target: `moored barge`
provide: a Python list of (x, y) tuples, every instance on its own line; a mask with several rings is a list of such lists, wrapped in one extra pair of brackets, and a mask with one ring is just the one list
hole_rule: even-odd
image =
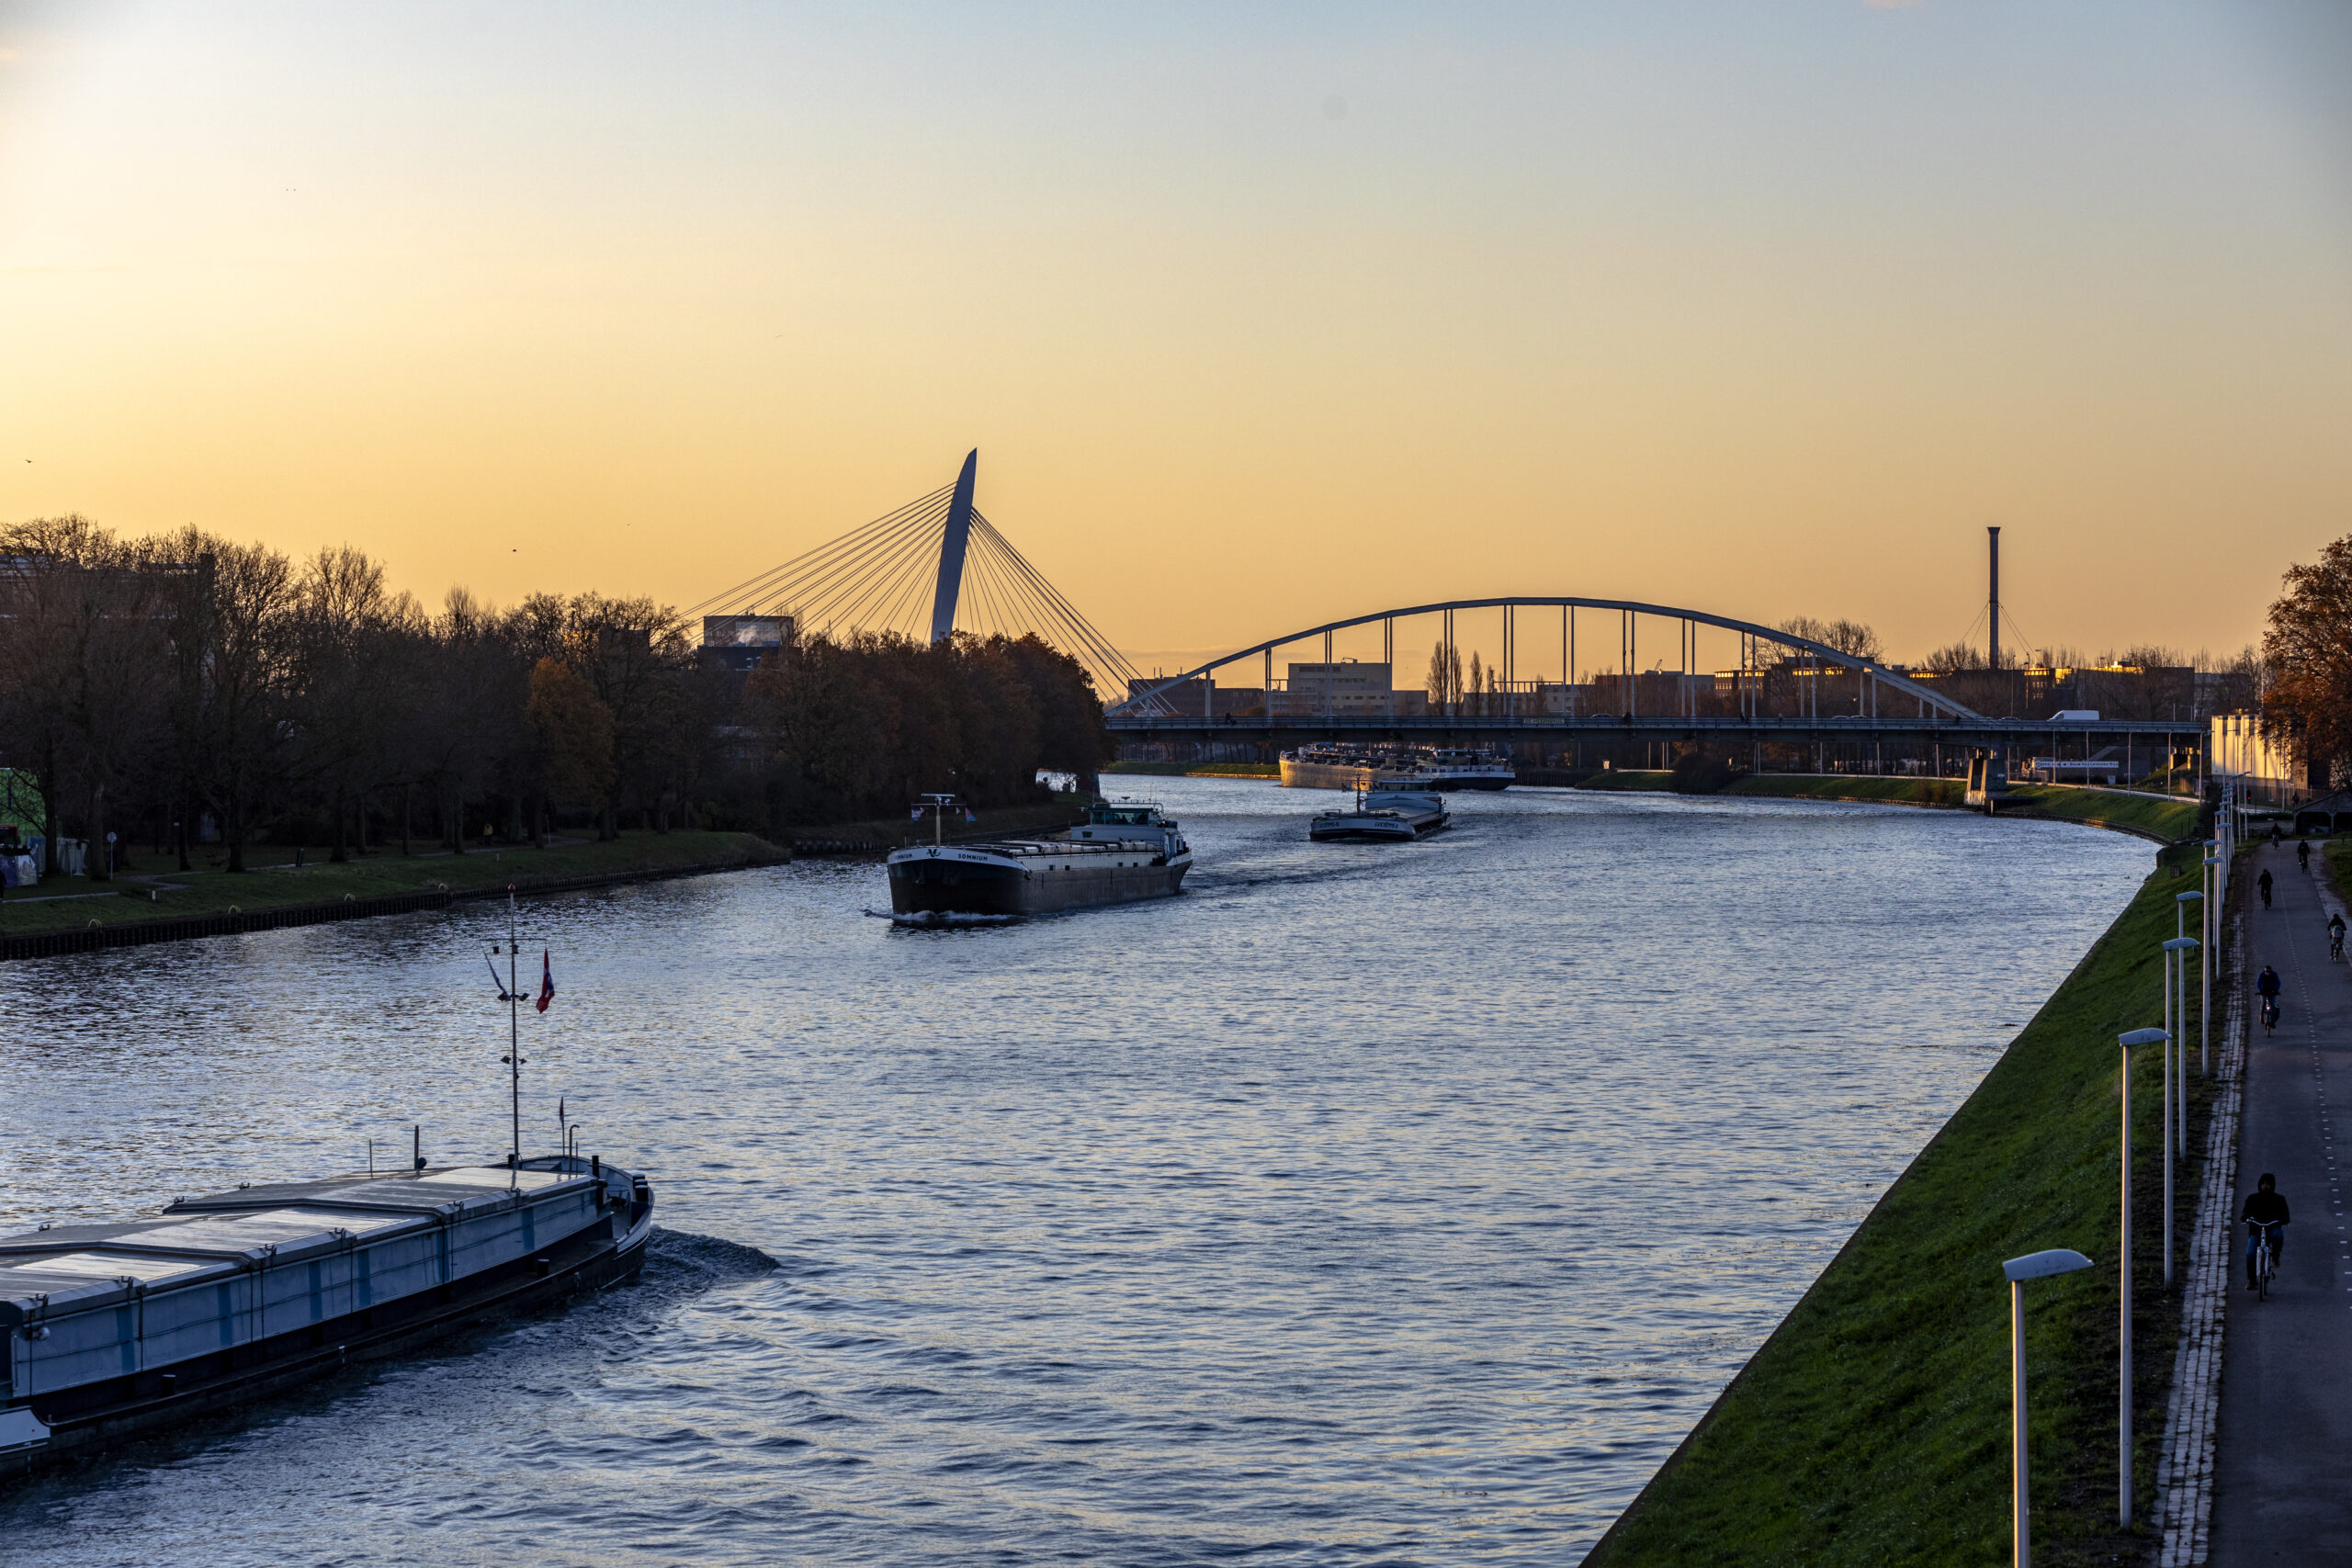
[(1286, 787), (1329, 788), (1364, 791), (1385, 787), (1423, 791), (1503, 790), (1515, 782), (1515, 771), (1507, 758), (1484, 748), (1416, 746), (1398, 743), (1362, 744), (1310, 743), (1280, 756), (1281, 783)]
[(233, 1405), (360, 1360), (389, 1356), (474, 1324), (636, 1276), (651, 1231), (652, 1192), (644, 1178), (591, 1157), (558, 1155), (507, 1164), (263, 1185), (177, 1201), (155, 1216), (120, 1224), (49, 1226), (0, 1237), (0, 1322), (7, 1351), (0, 1371), (0, 1475), (13, 1474)]

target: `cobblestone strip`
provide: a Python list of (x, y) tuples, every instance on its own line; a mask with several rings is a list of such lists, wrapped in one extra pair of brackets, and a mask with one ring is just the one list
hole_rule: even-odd
[[(2243, 985), (2233, 985), (2226, 995), (2219, 1035), (2222, 1050), (2217, 1075), (2221, 1085), (2209, 1126), (2204, 1176), (2184, 1283), (2181, 1327), (2157, 1481), (2162, 1536), (2160, 1568), (2196, 1568), (2208, 1561), (2225, 1307), (2231, 1282), (2235, 1228), (2233, 1210), (2246, 1032)], [(2242, 976), (2242, 920), (2233, 918), (2223, 947), (2222, 975)]]

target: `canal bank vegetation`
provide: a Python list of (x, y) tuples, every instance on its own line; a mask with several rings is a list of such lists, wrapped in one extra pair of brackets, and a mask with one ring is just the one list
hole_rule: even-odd
[[(2171, 848), (2131, 903), (1860, 1225), (1851, 1239), (1587, 1561), (1591, 1568), (1703, 1563), (1847, 1565), (2004, 1562), (2008, 1552), (2008, 1303), (2002, 1260), (2048, 1247), (2075, 1247), (2100, 1267), (2032, 1285), (2028, 1313), (2036, 1562), (2052, 1566), (2136, 1559), (2154, 1537), (2116, 1528), (2119, 1033), (2161, 1022), (2161, 942), (2175, 935), (2175, 895), (2199, 886), (2197, 848)], [(2161, 1075), (2157, 1053), (2143, 1050), (2134, 1064), (2135, 1517), (2148, 1518), (2179, 1315), (2161, 1280)], [(2191, 1218), (2202, 1163), (2193, 1156), (2178, 1186), (2178, 1223)], [(2192, 1150), (2203, 1148), (2204, 1086), (2192, 1077)]]
[(1217, 777), (1260, 779), (1278, 779), (1281, 775), (1279, 763), (1256, 762), (1122, 761), (1106, 764), (1101, 771), (1106, 774), (1131, 774), (1162, 776)]
[[(1679, 770), (1606, 770), (1581, 777), (1571, 787), (1584, 790), (1673, 792), (1745, 797), (1878, 802), (1957, 809), (1965, 807), (1965, 787), (1961, 780), (1858, 774), (1728, 773), (1712, 788), (1691, 787), (1709, 781), (1683, 776)], [(2165, 843), (2174, 843), (2199, 835), (2203, 810), (2197, 800), (2071, 785), (2016, 785), (2001, 815), (2068, 821), (2132, 833)]]
[(1816, 776), (1777, 774), (1749, 774), (1741, 778), (1720, 793), (1742, 796), (1898, 803), (1935, 807), (1962, 807), (1966, 790), (1962, 780), (1879, 776)]
[(666, 834), (626, 829), (608, 840), (560, 842), (548, 848), (505, 847), (456, 855), (445, 851), (409, 856), (374, 855), (341, 863), (310, 861), (296, 866), (290, 850), (255, 849), (244, 874), (232, 875), (220, 865), (200, 863), (192, 872), (119, 876), (96, 886), (85, 879), (53, 879), (40, 890), (11, 890), (0, 903), (0, 936), (17, 936), (201, 916), (255, 912), (441, 891), (518, 890), (746, 868), (788, 861), (789, 852), (749, 833), (675, 829)]
[(2197, 800), (2066, 785), (2014, 785), (2011, 790), (2031, 816), (2130, 832), (2168, 844), (2199, 836), (2203, 810)]

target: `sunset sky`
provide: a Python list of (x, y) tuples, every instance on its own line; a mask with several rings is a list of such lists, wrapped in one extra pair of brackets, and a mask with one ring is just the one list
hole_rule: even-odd
[(1391, 604), (1515, 592), (1630, 596), (1769, 621), (1801, 614), (1872, 622), (1899, 658), (1961, 637), (1982, 609), (1984, 526), (2003, 525), (2006, 599), (2033, 643), (2233, 649), (2254, 637), (2282, 567), (2352, 529), (2352, 29), (2320, 4), (1644, 4), (1510, 6), (0, 5), (0, 520), (76, 511), (126, 532), (192, 523), (298, 552), (345, 541), (381, 556), (421, 598), (599, 588), (689, 604), (945, 482), (978, 446), (982, 510), (1101, 627), (1147, 668)]

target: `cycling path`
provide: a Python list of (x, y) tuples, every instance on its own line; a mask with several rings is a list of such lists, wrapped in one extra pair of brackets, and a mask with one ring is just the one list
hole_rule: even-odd
[(2352, 1563), (2352, 1249), (2336, 1166), (2337, 1134), (2352, 1126), (2352, 969), (2330, 963), (2325, 925), (2334, 897), (2323, 897), (2317, 855), (2311, 874), (2299, 871), (2291, 845), (2256, 850), (2238, 874), (2248, 884), (2266, 867), (2274, 876), (2274, 908), (2265, 912), (2255, 897), (2244, 922), (2246, 990), (2266, 962), (2278, 970), (2283, 985), (2281, 1021), (2268, 1039), (2256, 1022), (2249, 1029), (2237, 1188), (2231, 1217), (2264, 1171), (2273, 1172), (2292, 1210), (2281, 1265), (2269, 1302), (2258, 1303), (2245, 1287), (2242, 1228), (2234, 1245), (2216, 1439), (2211, 1561), (2217, 1568)]

